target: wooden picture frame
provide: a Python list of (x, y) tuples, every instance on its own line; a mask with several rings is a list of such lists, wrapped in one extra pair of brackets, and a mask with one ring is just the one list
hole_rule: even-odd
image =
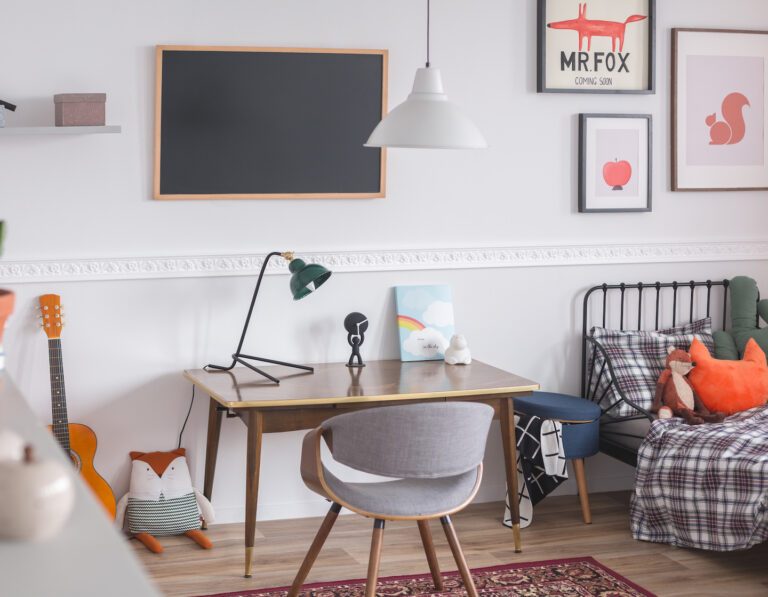
[(768, 31), (676, 28), (672, 30), (672, 174), (671, 181), (672, 191), (727, 191), (768, 190)]
[(388, 50), (367, 49), (299, 48), (204, 46), (156, 46), (155, 141), (153, 197), (158, 200), (195, 199), (269, 199), (378, 198), (386, 195), (386, 149), (362, 147), (370, 133), (387, 112)]
[(655, 94), (655, 52), (656, 0), (538, 0), (537, 91), (541, 93), (590, 93)]
[(649, 212), (652, 208), (652, 116), (640, 114), (579, 114), (579, 212)]

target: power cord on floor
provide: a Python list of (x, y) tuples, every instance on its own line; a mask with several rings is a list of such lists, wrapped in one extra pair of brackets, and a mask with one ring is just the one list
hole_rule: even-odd
[(196, 385), (192, 384), (192, 394), (187, 414), (181, 429), (179, 436), (178, 444), (177, 448), (180, 448), (183, 434), (184, 431), (191, 412), (195, 397), (195, 386)]

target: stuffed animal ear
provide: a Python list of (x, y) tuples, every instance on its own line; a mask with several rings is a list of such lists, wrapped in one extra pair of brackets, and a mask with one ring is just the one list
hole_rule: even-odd
[(750, 338), (747, 343), (744, 354), (743, 360), (753, 362), (763, 366), (764, 367), (768, 366), (765, 353), (764, 352), (753, 338)]
[(713, 360), (707, 348), (698, 338), (694, 338), (688, 351), (693, 362), (700, 363), (704, 361), (708, 361)]
[(177, 448), (179, 449), (175, 449), (170, 452), (178, 456), (185, 456), (185, 448)]
[(131, 460), (135, 460), (145, 455), (145, 453), (143, 452), (136, 451), (132, 451), (128, 453), (131, 459)]
[(677, 349), (673, 346), (669, 346), (667, 349), (667, 353), (668, 355), (675, 351)]

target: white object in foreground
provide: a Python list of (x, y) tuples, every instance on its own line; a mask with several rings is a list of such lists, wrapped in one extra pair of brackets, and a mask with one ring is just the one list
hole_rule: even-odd
[(0, 462), (0, 502), (3, 506), (0, 510), (0, 539), (6, 539), (24, 541), (45, 541), (55, 536), (61, 529), (71, 513), (74, 502), (73, 481), (62, 463), (51, 460), (36, 460), (31, 446), (26, 446), (24, 459), (20, 461), (7, 460)]
[[(25, 400), (6, 373), (0, 371), (0, 421), (34, 446), (39, 458), (56, 461), (64, 467), (74, 487), (74, 505), (72, 513), (59, 533), (44, 543), (0, 541), (0, 594), (16, 597), (66, 596), (75, 595), (79, 597), (160, 597), (158, 592), (148, 578), (124, 538), (116, 531), (89, 488), (76, 476), (74, 468), (49, 431), (36, 417)], [(87, 574), (82, 566), (87, 561)]]

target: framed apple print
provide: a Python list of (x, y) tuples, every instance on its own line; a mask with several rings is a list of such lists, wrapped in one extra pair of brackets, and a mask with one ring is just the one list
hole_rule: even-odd
[(651, 115), (579, 114), (579, 212), (590, 212), (651, 211), (651, 152), (652, 144)]
[(672, 105), (672, 191), (687, 191), (768, 190), (768, 127), (765, 122), (768, 111), (768, 32), (706, 29), (672, 29), (673, 66)]
[(538, 67), (537, 92), (628, 93), (655, 93), (655, 0), (538, 0)]

